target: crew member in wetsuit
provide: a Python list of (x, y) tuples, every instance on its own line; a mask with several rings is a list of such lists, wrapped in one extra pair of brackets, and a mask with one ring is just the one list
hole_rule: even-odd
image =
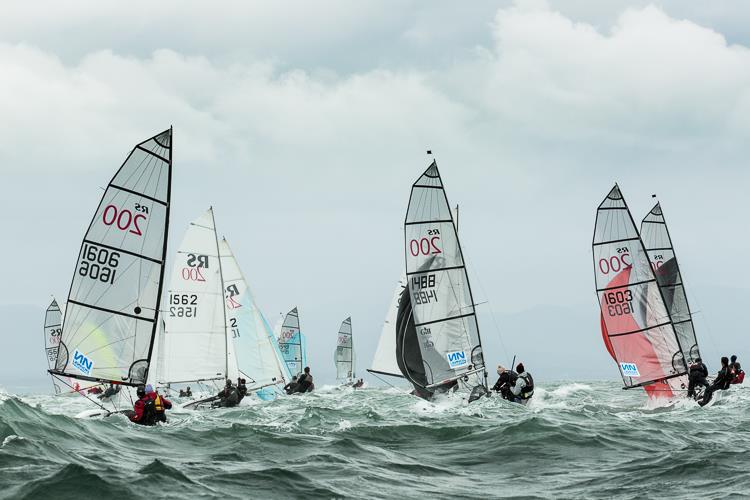
[(310, 367), (305, 367), (303, 372), (300, 376), (298, 380), (298, 386), (296, 392), (303, 393), (310, 392), (314, 389), (313, 378), (310, 372)]
[(236, 406), (239, 402), (239, 393), (236, 387), (232, 383), (230, 379), (227, 379), (226, 384), (224, 389), (217, 394), (219, 401), (217, 406), (222, 407), (232, 407)]
[(238, 378), (237, 385), (237, 389), (239, 397), (238, 404), (247, 394), (246, 380), (243, 378)]
[(515, 383), (518, 376), (516, 372), (507, 369), (501, 365), (498, 365), (497, 372), (499, 377), (495, 385), (490, 389), (500, 393), (502, 398), (508, 400), (513, 400), (513, 396), (511, 392), (511, 388)]
[(351, 386), (355, 389), (360, 388), (364, 385), (363, 379), (359, 379)]
[(696, 387), (701, 386), (707, 388), (709, 385), (705, 378), (708, 376), (708, 370), (705, 364), (703, 363), (701, 358), (696, 358), (693, 364), (690, 365), (688, 379), (689, 379), (688, 392), (688, 397), (694, 397)]
[(104, 399), (109, 398), (113, 396), (119, 392), (121, 388), (120, 385), (109, 384), (107, 388), (102, 394), (97, 397), (100, 399)]
[(731, 370), (729, 366), (729, 359), (726, 357), (721, 357), (721, 368), (718, 373), (712, 384), (704, 390), (704, 395), (701, 401), (699, 402), (700, 406), (704, 406), (712, 399), (713, 393), (719, 390), (724, 390), (728, 389), (732, 379)]
[(147, 385), (145, 388), (146, 395), (153, 403), (153, 409), (155, 413), (155, 422), (167, 423), (166, 410), (172, 408), (172, 403), (153, 389), (151, 385)]
[(289, 383), (284, 386), (284, 390), (288, 396), (289, 395), (290, 395), (297, 391), (298, 383), (298, 377), (295, 375)]
[(730, 364), (729, 366), (732, 373), (732, 377), (731, 384), (742, 384), (744, 381), (744, 376), (745, 374), (741, 367), (740, 363), (737, 360), (737, 355), (732, 355), (730, 359)]
[(518, 363), (516, 368), (517, 376), (515, 383), (511, 387), (510, 391), (513, 397), (512, 401), (519, 403), (524, 403), (532, 397), (534, 392), (534, 383), (532, 375), (526, 371), (523, 363)]

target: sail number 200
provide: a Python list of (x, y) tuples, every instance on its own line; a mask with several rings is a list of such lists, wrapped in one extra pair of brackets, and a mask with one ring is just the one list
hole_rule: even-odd
[(627, 247), (616, 248), (617, 254), (612, 256), (608, 259), (604, 258), (599, 259), (598, 265), (601, 273), (606, 275), (611, 272), (618, 273), (624, 268), (632, 266), (632, 261), (631, 256)]
[(434, 255), (442, 253), (442, 251), (438, 246), (438, 242), (440, 242), (440, 236), (439, 229), (433, 229), (428, 231), (428, 236), (417, 239), (412, 239), (409, 244), (410, 254), (415, 257), (421, 255)]

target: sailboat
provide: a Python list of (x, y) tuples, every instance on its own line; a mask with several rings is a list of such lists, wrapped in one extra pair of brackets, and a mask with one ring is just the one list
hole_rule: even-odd
[(294, 376), (299, 375), (307, 365), (306, 348), (305, 338), (300, 329), (300, 324), (297, 306), (287, 313), (281, 325), (278, 337), (278, 343), (281, 354), (287, 365), (290, 374)]
[(157, 329), (166, 254), (171, 192), (172, 154), (172, 130), (169, 129), (136, 145), (107, 186), (82, 242), (71, 284), (54, 366), (48, 371), (62, 383), (68, 378), (103, 384), (134, 386), (144, 384), (148, 378), (154, 338)]
[(689, 366), (700, 356), (699, 348), (690, 310), (679, 266), (666, 222), (660, 203), (656, 204), (643, 219), (641, 225), (641, 237), (670, 315), (678, 338), (683, 357)]
[(470, 401), (488, 393), (485, 365), (472, 294), (458, 236), (437, 164), (434, 160), (412, 186), (404, 227), (407, 286), (402, 292), (396, 319), (396, 359), (401, 373), (414, 387), (414, 394), (429, 400), (435, 394), (454, 390), (462, 387), (471, 390)]
[(655, 399), (664, 398), (669, 399), (681, 394), (686, 387), (688, 366), (668, 308), (665, 304), (664, 295), (652, 268), (647, 251), (619, 188), (616, 184), (598, 207), (592, 245), (596, 289), (601, 312), (600, 317), (603, 337), (606, 348), (617, 364), (626, 390), (642, 386), (649, 397)]
[(159, 343), (160, 349), (156, 380), (157, 384), (170, 386), (174, 384), (199, 384), (213, 390), (231, 376), (230, 371), (231, 352), (226, 329), (226, 317), (223, 293), (223, 279), (213, 210), (209, 208), (204, 214), (190, 224), (175, 257), (165, 310), (165, 327)]
[(396, 327), (398, 310), (403, 292), (406, 287), (406, 276), (404, 273), (399, 279), (389, 306), (381, 332), (377, 348), (370, 367), (367, 371), (375, 375), (382, 375), (404, 379), (404, 376), (399, 367), (396, 356), (396, 340), (397, 336)]
[(263, 399), (271, 399), (280, 385), (282, 387), (292, 379), (286, 364), (283, 360), (278, 344), (270, 326), (257, 305), (236, 259), (226, 239), (222, 239), (220, 246), (221, 264), (223, 272), (226, 313), (228, 333), (234, 346), (238, 375), (247, 380), (248, 392), (261, 391), (256, 393)]
[(337, 346), (334, 355), (337, 377), (337, 383), (344, 385), (349, 385), (353, 383), (355, 376), (355, 353), (353, 345), (353, 335), (351, 317), (347, 317), (341, 324), (338, 334), (337, 341)]

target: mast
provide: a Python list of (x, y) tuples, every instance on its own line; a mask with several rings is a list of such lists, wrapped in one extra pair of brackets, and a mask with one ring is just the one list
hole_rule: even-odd
[[(216, 249), (216, 252), (219, 269), (219, 276), (220, 278), (223, 302), (226, 302), (225, 289), (225, 284), (223, 276), (223, 271), (222, 267), (221, 256), (213, 209), (211, 205), (209, 209), (213, 226), (213, 230)], [(225, 343), (225, 379), (229, 379), (229, 339), (227, 325), (226, 310), (226, 306), (222, 307), (224, 331)]]
[[(679, 339), (674, 330), (672, 319), (650, 264), (647, 253), (628, 207), (616, 183), (605, 199), (598, 207), (592, 244), (596, 288), (601, 310), (602, 331), (606, 347), (617, 363), (626, 389), (643, 386), (651, 396), (669, 396), (669, 387), (664, 381), (685, 375), (687, 370)], [(657, 384), (663, 385), (665, 394), (654, 394)]]

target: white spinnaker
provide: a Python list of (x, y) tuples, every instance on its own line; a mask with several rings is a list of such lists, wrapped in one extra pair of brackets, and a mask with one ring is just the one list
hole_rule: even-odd
[(233, 344), (239, 376), (247, 379), (248, 390), (251, 390), (277, 384), (285, 385), (290, 378), (286, 365), (281, 359), (281, 354), (278, 350), (278, 345), (269, 325), (257, 305), (234, 255), (227, 241), (223, 239), (220, 243), (220, 248), (222, 264), (228, 333)]
[(83, 240), (69, 294), (54, 374), (87, 380), (135, 385), (144, 383), (147, 377), (153, 340), (156, 329), (163, 279), (171, 186), (171, 129), (136, 145), (108, 185)]
[(347, 317), (342, 323), (338, 333), (336, 350), (334, 356), (337, 374), (337, 381), (340, 383), (350, 383), (355, 376), (355, 357), (353, 345), (353, 341), (351, 317)]
[(384, 322), (379, 341), (370, 369), (367, 370), (372, 373), (404, 378), (396, 360), (396, 321), (400, 298), (403, 291), (406, 286), (406, 277), (404, 273), (400, 278), (395, 290)]
[(405, 245), (406, 271), (414, 319), (427, 380), (430, 386), (461, 378), (469, 373), (472, 380), (471, 385), (486, 385), (484, 374), (484, 362), (478, 326), (471, 292), (458, 237), (436, 162), (434, 161), (413, 185), (405, 222)]
[(177, 252), (165, 307), (164, 351), (159, 356), (162, 361), (159, 371), (159, 384), (223, 379), (230, 375), (229, 359), (221, 266), (219, 257), (213, 210), (209, 209), (200, 217), (191, 223)]

